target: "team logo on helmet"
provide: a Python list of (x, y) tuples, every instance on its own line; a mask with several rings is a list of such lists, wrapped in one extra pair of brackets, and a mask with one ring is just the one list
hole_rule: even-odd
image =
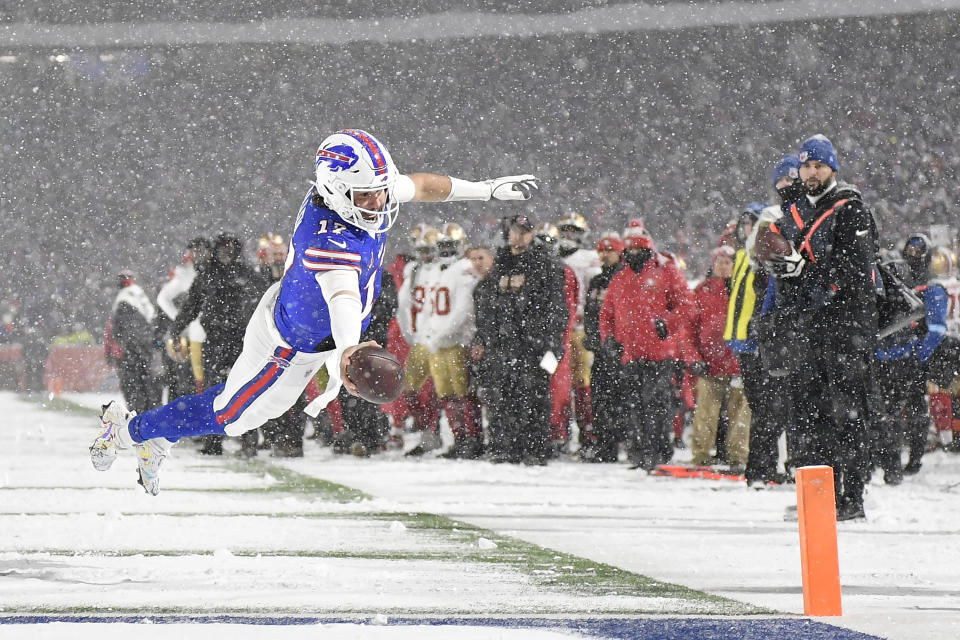
[(369, 155), (373, 163), (374, 172), (376, 176), (384, 176), (383, 180), (385, 181), (388, 168), (386, 160), (378, 142), (371, 136), (362, 130), (354, 129), (347, 129), (340, 132), (356, 139), (361, 143)]
[(334, 145), (328, 149), (320, 148), (317, 152), (317, 158), (316, 162), (318, 167), (323, 163), (327, 163), (328, 167), (331, 172), (343, 171), (354, 166), (359, 158), (349, 145)]

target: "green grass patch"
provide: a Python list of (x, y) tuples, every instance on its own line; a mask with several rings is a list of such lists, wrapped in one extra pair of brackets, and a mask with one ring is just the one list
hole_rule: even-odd
[[(367, 514), (370, 518), (388, 518), (402, 522), (410, 529), (431, 530), (453, 536), (456, 541), (478, 549), (470, 554), (470, 560), (477, 562), (502, 565), (527, 576), (542, 588), (595, 596), (611, 595), (639, 597), (652, 597), (695, 601), (721, 611), (745, 614), (768, 614), (773, 612), (719, 596), (709, 594), (680, 585), (658, 581), (620, 568), (543, 547), (489, 530), (434, 514), (424, 513)], [(480, 549), (481, 537), (497, 546), (492, 549)]]
[(99, 409), (88, 407), (64, 398), (55, 396), (51, 398), (48, 394), (38, 393), (30, 393), (30, 394), (18, 396), (25, 400), (38, 404), (42, 409), (64, 413), (99, 417), (100, 413)]
[(258, 460), (232, 461), (226, 467), (236, 472), (257, 474), (263, 477), (270, 477), (274, 482), (262, 488), (224, 489), (198, 489), (195, 491), (208, 492), (257, 493), (284, 493), (311, 497), (319, 500), (338, 503), (350, 503), (373, 499), (369, 495), (356, 489), (294, 471), (290, 469)]

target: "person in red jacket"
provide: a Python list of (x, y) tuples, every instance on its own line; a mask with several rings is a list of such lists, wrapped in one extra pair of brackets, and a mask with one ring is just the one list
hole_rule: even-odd
[(688, 286), (675, 262), (655, 252), (652, 237), (632, 225), (625, 230), (623, 261), (626, 267), (613, 277), (600, 311), (599, 330), (603, 349), (622, 366), (622, 378), (625, 382), (625, 401), (631, 433), (628, 442), (628, 457), (635, 466), (649, 471), (672, 458), (671, 427), (673, 404), (672, 378), (684, 347), (680, 343), (688, 333), (683, 330), (692, 315), (694, 307)]
[(750, 409), (744, 394), (739, 365), (735, 355), (725, 344), (723, 338), (729, 302), (729, 290), (735, 252), (731, 246), (721, 245), (711, 252), (712, 262), (711, 273), (694, 289), (695, 312), (691, 326), (698, 360), (691, 365), (691, 373), (699, 377), (696, 384), (696, 405), (694, 413), (691, 444), (693, 465), (708, 465), (711, 461), (711, 451), (715, 445), (719, 415), (725, 398), (729, 425), (727, 435), (727, 453), (732, 473), (742, 473), (746, 465), (749, 447)]

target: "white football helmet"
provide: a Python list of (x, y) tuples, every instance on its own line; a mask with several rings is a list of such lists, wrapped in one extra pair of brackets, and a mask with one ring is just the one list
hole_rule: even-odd
[(571, 253), (581, 248), (585, 237), (589, 229), (585, 217), (574, 212), (569, 212), (562, 217), (556, 224), (559, 234), (559, 240), (558, 245), (561, 252)]
[[(323, 141), (318, 149), (316, 159), (316, 186), (318, 193), (327, 206), (347, 222), (362, 229), (376, 233), (387, 231), (395, 222), (400, 205), (393, 192), (399, 173), (386, 147), (372, 135), (359, 129), (344, 129), (330, 136)], [(367, 192), (386, 190), (386, 201), (380, 210), (363, 209), (355, 204), (354, 193)]]
[(459, 224), (447, 222), (441, 225), (437, 245), (438, 252), (441, 257), (448, 257), (463, 254), (466, 239), (464, 229)]

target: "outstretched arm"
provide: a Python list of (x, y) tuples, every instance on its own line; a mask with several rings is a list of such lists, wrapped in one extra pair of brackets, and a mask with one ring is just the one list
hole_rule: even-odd
[(506, 200), (528, 200), (539, 187), (536, 178), (531, 175), (508, 176), (477, 182), (471, 182), (444, 175), (427, 173), (415, 173), (400, 177), (396, 189), (396, 196), (400, 202), (418, 201), (423, 202), (436, 202), (474, 200), (487, 201), (491, 199)]

